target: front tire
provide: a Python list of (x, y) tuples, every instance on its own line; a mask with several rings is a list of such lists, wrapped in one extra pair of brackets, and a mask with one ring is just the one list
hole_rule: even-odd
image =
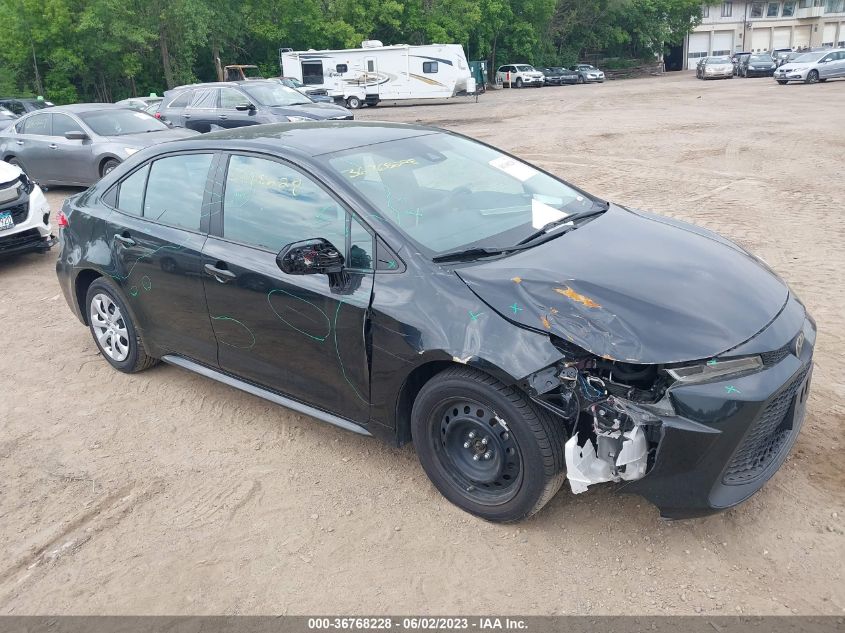
[(811, 70), (808, 74), (805, 83), (809, 84), (813, 84), (819, 82), (819, 73), (815, 70)]
[(426, 383), (415, 400), (412, 413), (412, 435), (420, 462), (435, 487), (450, 501), (465, 511), (490, 521), (503, 522), (519, 521), (539, 511), (556, 493), (565, 479), (564, 450), (567, 433), (562, 421), (554, 418), (547, 412), (534, 406), (520, 390), (506, 386), (491, 376), (466, 367), (456, 367), (445, 370)]
[(90, 331), (99, 350), (106, 360), (117, 370), (126, 373), (136, 373), (157, 364), (158, 360), (148, 355), (127, 307), (120, 293), (110, 281), (100, 278), (91, 283), (86, 295), (86, 308)]
[(777, 80), (777, 83), (780, 85), (785, 85), (789, 82), (785, 80)]
[(520, 90), (523, 86), (523, 82), (522, 78), (517, 78), (515, 83), (515, 87)]
[(107, 159), (102, 165), (100, 172), (101, 177), (108, 175), (112, 171), (120, 164), (118, 160), (114, 159)]

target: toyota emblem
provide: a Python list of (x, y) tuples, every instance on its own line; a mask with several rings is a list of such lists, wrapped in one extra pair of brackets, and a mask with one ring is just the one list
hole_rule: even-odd
[(805, 339), (804, 333), (800, 332), (796, 338), (795, 338), (793, 347), (795, 356), (800, 357), (803, 347)]

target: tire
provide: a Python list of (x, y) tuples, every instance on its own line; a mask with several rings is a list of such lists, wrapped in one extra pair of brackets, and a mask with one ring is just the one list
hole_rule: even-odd
[(579, 84), (585, 84), (586, 82), (585, 78), (583, 76), (579, 76), (578, 81)]
[(102, 164), (100, 172), (100, 176), (103, 177), (105, 176), (115, 169), (120, 163), (117, 159), (108, 159)]
[[(112, 282), (100, 277), (91, 284), (86, 294), (85, 308), (89, 324), (89, 329), (100, 352), (107, 361), (117, 370), (126, 373), (135, 373), (150, 368), (159, 361), (148, 355), (140, 335), (137, 330), (121, 294)], [(108, 314), (112, 316), (113, 320), (107, 319)]]
[(354, 110), (360, 109), (362, 106), (362, 102), (358, 97), (354, 96), (349, 96), (346, 101), (347, 107)]
[(821, 83), (823, 83), (827, 81), (827, 78), (820, 78), (818, 81)]
[(805, 83), (809, 84), (813, 84), (819, 82), (819, 74), (817, 70), (811, 70), (808, 74)]
[(26, 172), (26, 171), (23, 165), (18, 158), (14, 157), (10, 157), (7, 161), (8, 164), (18, 167), (21, 171)]
[(556, 494), (565, 479), (564, 450), (567, 434), (564, 424), (544, 410), (535, 407), (523, 393), (471, 368), (455, 367), (441, 372), (424, 385), (414, 403), (411, 422), (412, 435), (420, 462), (435, 487), (450, 501), (465, 511), (490, 521), (501, 522), (519, 521), (536, 513)]
[(523, 82), (522, 78), (517, 78), (515, 83), (515, 87), (518, 89), (524, 88), (523, 87)]
[(780, 85), (785, 85), (789, 82), (785, 80), (777, 80), (777, 83)]

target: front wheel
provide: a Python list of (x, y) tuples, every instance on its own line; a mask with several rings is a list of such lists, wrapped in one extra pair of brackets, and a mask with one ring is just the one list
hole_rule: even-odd
[(805, 83), (812, 84), (819, 82), (819, 73), (815, 70), (811, 70), (808, 74)]
[(509, 522), (521, 520), (539, 511), (558, 491), (565, 478), (563, 451), (567, 433), (562, 421), (534, 406), (523, 393), (487, 375), (466, 367), (456, 367), (444, 371), (426, 383), (415, 400), (412, 415), (412, 436), (420, 462), (435, 487), (450, 501), (465, 511), (490, 521)]
[(586, 82), (585, 78), (583, 76), (579, 76), (578, 81), (578, 83), (583, 84), (587, 83)]
[(351, 109), (357, 109), (361, 108), (362, 102), (358, 97), (354, 96), (349, 96), (346, 101), (347, 107)]
[(99, 350), (108, 362), (116, 369), (125, 373), (134, 373), (148, 368), (157, 363), (157, 359), (149, 356), (124, 301), (112, 283), (100, 277), (91, 284), (86, 295), (86, 303), (89, 328)]
[(523, 81), (521, 78), (517, 78), (516, 83), (515, 81), (515, 86), (517, 89), (521, 89), (523, 86)]
[(101, 178), (105, 176), (115, 169), (119, 165), (119, 161), (115, 159), (109, 159), (104, 162), (101, 168), (101, 174), (100, 172)]

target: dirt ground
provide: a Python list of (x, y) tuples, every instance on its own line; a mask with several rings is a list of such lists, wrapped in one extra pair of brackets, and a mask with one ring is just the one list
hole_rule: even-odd
[[(734, 510), (702, 520), (663, 522), (649, 502), (599, 487), (575, 498), (566, 485), (540, 514), (517, 526), (492, 525), (463, 513), (442, 498), (425, 477), (412, 448), (397, 449), (342, 431), (169, 365), (132, 376), (120, 374), (99, 357), (88, 331), (71, 314), (56, 283), (53, 253), (0, 262), (0, 613), (6, 614), (308, 614), (319, 613), (424, 614), (842, 614), (845, 610), (845, 460), (842, 453), (845, 416), (845, 223), (842, 218), (845, 201), (845, 82), (781, 87), (769, 79), (700, 82), (687, 72), (669, 76), (604, 84), (495, 92), (449, 105), (386, 107), (358, 111), (357, 119), (422, 122), (453, 129), (499, 145), (609, 200), (686, 219), (718, 231), (764, 258), (800, 296), (819, 323), (815, 373), (807, 421), (787, 463), (757, 496)], [(54, 213), (70, 189), (55, 189), (48, 193)]]

